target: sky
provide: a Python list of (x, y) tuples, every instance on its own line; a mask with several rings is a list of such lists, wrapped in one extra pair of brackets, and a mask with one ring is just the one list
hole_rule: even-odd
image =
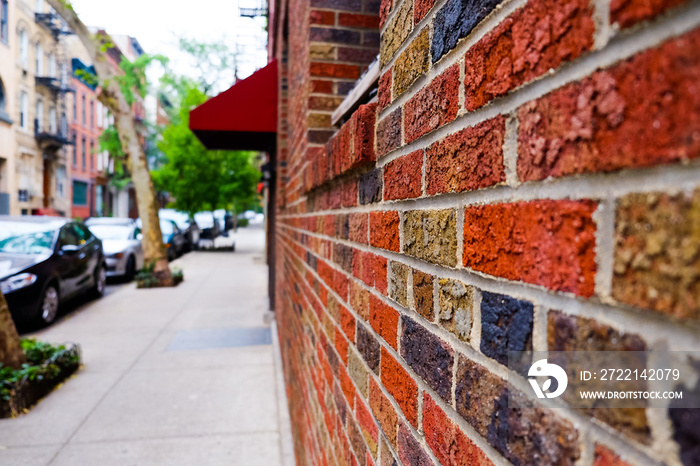
[[(264, 36), (259, 25), (249, 18), (238, 17), (238, 0), (119, 0), (115, 1), (101, 0), (71, 0), (72, 6), (86, 25), (105, 29), (109, 33), (130, 35), (137, 39), (146, 53), (153, 54), (162, 54), (170, 58), (171, 62), (170, 66), (179, 74), (189, 74), (192, 68), (187, 59), (177, 48), (177, 38), (183, 36), (209, 42), (225, 42), (233, 52), (236, 48), (236, 41), (243, 42), (251, 39), (257, 30), (259, 36)], [(258, 56), (243, 60), (240, 65), (239, 78), (244, 78), (266, 63), (266, 56), (262, 50)], [(260, 17), (257, 22), (264, 26), (264, 20)]]

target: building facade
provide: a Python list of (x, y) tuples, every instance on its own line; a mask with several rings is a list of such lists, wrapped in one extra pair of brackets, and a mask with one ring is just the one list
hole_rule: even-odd
[(17, 213), (17, 193), (15, 173), (15, 160), (16, 156), (14, 122), (16, 118), (16, 86), (15, 53), (17, 38), (14, 27), (15, 7), (15, 1), (0, 0), (0, 215), (13, 213)]
[(30, 2), (19, 0), (14, 2), (15, 10), (14, 30), (15, 38), (15, 82), (14, 111), (11, 116), (14, 121), (15, 156), (16, 208), (13, 213), (30, 214), (71, 215), (69, 187), (70, 167), (67, 163), (67, 148), (72, 142), (68, 131), (67, 96), (71, 91), (68, 85), (69, 67), (64, 40), (64, 36), (69, 33), (63, 21), (42, 1)]
[[(556, 409), (540, 404), (523, 373), (508, 368), (508, 351), (651, 351), (650, 361), (664, 350), (692, 351), (700, 347), (700, 264), (698, 226), (700, 211), (700, 4), (689, 0), (580, 0), (275, 0), (270, 3), (270, 58), (279, 64), (279, 115), (276, 157), (275, 302), (297, 464), (426, 465), (554, 464), (559, 465), (700, 464), (700, 417), (670, 401), (660, 408), (587, 409), (571, 406), (565, 396)], [(674, 366), (690, 368), (678, 386), (697, 391), (698, 362), (679, 354)]]

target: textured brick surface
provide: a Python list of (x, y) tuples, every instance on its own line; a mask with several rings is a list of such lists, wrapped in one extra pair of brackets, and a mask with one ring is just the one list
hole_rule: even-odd
[(484, 454), (446, 415), (430, 396), (426, 392), (423, 403), (423, 420), (422, 424), (425, 435), (426, 441), (442, 465), (449, 466), (477, 466), (493, 464)]
[(483, 291), (481, 302), (481, 320), (482, 327), (480, 348), (483, 353), (504, 365), (508, 365), (508, 351), (526, 351), (532, 349), (533, 303), (517, 300), (507, 296)]
[(413, 270), (413, 294), (414, 310), (424, 318), (431, 322), (435, 319), (434, 300), (433, 295), (434, 291), (433, 278), (432, 276), (418, 270)]
[(661, 193), (627, 195), (619, 201), (616, 218), (613, 288), (612, 294), (617, 300), (635, 306), (648, 308), (680, 318), (699, 320), (700, 315), (700, 189), (691, 193), (672, 195)]
[(429, 195), (434, 195), (440, 193), (459, 192), (487, 187), (505, 181), (505, 175), (503, 157), (503, 146), (505, 130), (505, 118), (500, 116), (449, 136), (441, 141), (430, 146), (426, 152), (426, 190)]
[(377, 155), (382, 156), (391, 151), (401, 146), (401, 120), (402, 112), (401, 108), (398, 108), (381, 120), (379, 122), (377, 126)]
[(433, 466), (434, 464), (428, 455), (409, 430), (404, 424), (399, 424), (398, 443), (398, 455), (403, 464), (414, 466)]
[(370, 324), (375, 331), (391, 346), (395, 349), (397, 348), (398, 331), (399, 315), (397, 311), (374, 296), (370, 296)]
[(370, 379), (369, 395), (370, 407), (382, 430), (391, 444), (396, 448), (397, 446), (397, 427), (398, 417), (396, 412), (391, 403), (383, 393), (374, 379)]
[(416, 382), (412, 379), (408, 372), (393, 358), (386, 349), (382, 348), (381, 353), (381, 380), (383, 385), (395, 400), (410, 423), (417, 427), (418, 411), (418, 390)]
[(422, 184), (422, 172), (424, 152), (419, 150), (393, 160), (386, 165), (384, 171), (384, 200), (396, 200), (414, 198), (421, 196)]
[(441, 326), (454, 334), (460, 339), (464, 341), (468, 341), (473, 319), (472, 314), (472, 309), (474, 297), (474, 289), (457, 280), (441, 279), (439, 282), (439, 305), (438, 320)]
[(451, 401), (452, 369), (454, 361), (453, 350), (443, 341), (410, 318), (402, 316), (401, 355), (411, 368), (432, 388), (446, 401)]
[(483, 437), (487, 437), (502, 399), (506, 394), (506, 382), (498, 377), (490, 373), (487, 369), (460, 354), (457, 365), (455, 396), (455, 404), (457, 412)]
[[(422, 20), (426, 15), (430, 9), (434, 6), (435, 0), (414, 0), (414, 24), (416, 24)], [(426, 45), (429, 49), (430, 44)]]
[(609, 326), (592, 319), (567, 315), (559, 311), (549, 311), (548, 316), (548, 327), (547, 334), (549, 351), (647, 351), (646, 344), (640, 336), (619, 331)]
[(570, 292), (587, 297), (593, 294), (596, 268), (595, 257), (595, 237), (596, 227), (592, 217), (596, 205), (593, 201), (543, 200), (523, 203), (489, 205), (467, 208), (465, 214), (463, 265), (485, 273), (513, 280), (518, 280), (544, 286), (553, 290)]
[[(686, 466), (700, 464), (700, 434), (698, 427), (700, 424), (700, 410), (689, 408), (680, 408), (675, 399), (670, 403), (669, 416), (671, 421), (673, 432), (673, 438), (679, 446), (679, 452), (681, 460)], [(695, 400), (700, 395), (700, 386), (696, 385), (694, 389), (686, 389)], [(694, 367), (698, 368), (697, 360)]]
[(616, 23), (623, 28), (634, 25), (641, 21), (651, 19), (669, 10), (669, 9), (687, 2), (687, 0), (612, 0), (610, 4), (610, 23)]
[(404, 307), (408, 307), (408, 278), (411, 271), (409, 267), (403, 263), (392, 261), (389, 266), (390, 270), (389, 279), (389, 297)]
[(400, 241), (399, 234), (400, 220), (398, 212), (393, 211), (370, 212), (370, 243), (372, 246), (397, 252), (400, 250)]
[(589, 172), (606, 172), (632, 167), (644, 167), (694, 158), (700, 156), (700, 93), (695, 89), (700, 76), (700, 29), (676, 39), (668, 41), (657, 48), (644, 52), (609, 69), (598, 72), (580, 82), (565, 86), (540, 99), (524, 105), (518, 112), (519, 120), (518, 174), (522, 180), (540, 180), (551, 176), (556, 177)]
[(410, 142), (455, 119), (458, 111), (459, 100), (458, 96), (459, 88), (459, 65), (453, 65), (414, 95), (405, 105), (404, 112), (405, 142)]
[(379, 372), (380, 356), (380, 344), (372, 334), (362, 325), (358, 325), (357, 330), (357, 348), (370, 369), (377, 373)]
[(430, 60), (429, 51), (429, 30), (426, 26), (397, 58), (394, 64), (393, 85), (393, 96), (397, 97), (405, 92), (413, 82), (426, 72), (428, 68)]
[(504, 95), (509, 91), (538, 77), (568, 61), (573, 60), (592, 48), (593, 44), (594, 23), (592, 18), (593, 8), (589, 0), (574, 0), (563, 2), (556, 0), (530, 0), (525, 7), (515, 12), (506, 20), (502, 22), (490, 33), (469, 49), (465, 57), (465, 106), (469, 111), (479, 108), (495, 98)]
[(437, 12), (434, 22), (434, 30), (432, 44), (432, 53), (433, 61), (437, 61), (445, 54), (455, 47), (459, 39), (466, 37), (502, 0), (448, 0), (446, 4)]
[(404, 253), (429, 262), (438, 263), (453, 267), (457, 265), (457, 251), (456, 212), (452, 210), (443, 210), (441, 211), (409, 211), (405, 213), (403, 229)]
[(374, 203), (381, 200), (382, 192), (382, 174), (380, 169), (376, 169), (361, 175), (359, 183), (359, 200), (362, 205)]
[(593, 466), (632, 466), (631, 463), (624, 461), (610, 449), (600, 444), (595, 445)]
[(403, 43), (412, 30), (413, 26), (413, 2), (410, 0), (403, 0), (397, 8), (399, 8), (387, 25), (384, 33), (381, 37), (380, 46), (380, 63), (382, 67), (391, 59), (398, 49)]
[(378, 108), (380, 111), (390, 104), (392, 100), (392, 69), (390, 69), (381, 76), (378, 83), (378, 89), (377, 93), (378, 101)]

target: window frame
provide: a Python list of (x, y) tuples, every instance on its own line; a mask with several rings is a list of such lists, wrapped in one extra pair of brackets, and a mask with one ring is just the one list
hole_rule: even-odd
[(25, 91), (20, 91), (20, 127), (26, 131), (29, 127), (29, 120), (28, 116), (29, 108), (29, 94)]
[(9, 43), (9, 4), (8, 0), (0, 0), (0, 42), (6, 45), (10, 44)]

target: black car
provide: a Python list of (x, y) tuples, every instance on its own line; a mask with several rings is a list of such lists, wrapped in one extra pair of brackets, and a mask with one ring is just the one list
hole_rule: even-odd
[(79, 294), (90, 292), (98, 297), (104, 293), (106, 277), (106, 266), (101, 241), (93, 235), (84, 224), (67, 219), (52, 217), (10, 216), (0, 216), (0, 289), (5, 296), (15, 323), (51, 323), (56, 317), (60, 303)]
[(191, 251), (196, 250), (197, 248), (200, 237), (200, 229), (194, 218), (190, 218), (186, 213), (170, 209), (160, 209), (159, 214), (159, 219), (171, 220), (176, 223), (177, 227), (183, 234), (186, 240), (185, 251)]
[(215, 217), (214, 212), (199, 212), (194, 215), (194, 219), (199, 226), (200, 230), (200, 239), (213, 240), (222, 234), (222, 225)]

